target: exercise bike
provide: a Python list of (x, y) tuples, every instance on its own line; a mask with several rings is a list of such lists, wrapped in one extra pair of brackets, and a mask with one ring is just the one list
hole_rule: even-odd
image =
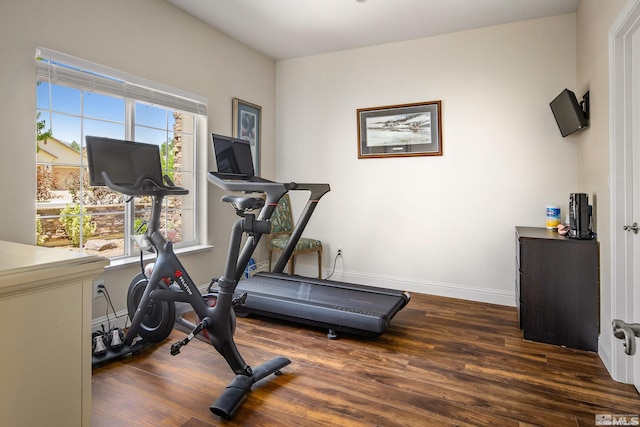
[[(233, 224), (225, 267), (224, 275), (217, 280), (217, 289), (215, 293), (202, 294), (187, 273), (174, 252), (172, 242), (167, 240), (160, 231), (160, 223), (163, 200), (168, 196), (188, 195), (188, 190), (174, 185), (168, 177), (164, 177), (166, 184), (158, 181), (158, 176), (140, 175), (132, 185), (115, 184), (106, 170), (98, 172), (99, 168), (90, 172), (92, 177), (99, 173), (104, 184), (114, 191), (130, 196), (150, 196), (152, 200), (151, 217), (147, 224), (147, 232), (137, 240), (141, 248), (155, 252), (157, 257), (149, 276), (142, 265), (140, 273), (132, 280), (128, 293), (127, 306), (131, 324), (124, 337), (123, 345), (93, 358), (93, 365), (97, 366), (113, 360), (141, 352), (150, 346), (166, 339), (173, 329), (176, 315), (175, 303), (185, 303), (191, 306), (195, 314), (197, 323), (187, 337), (171, 346), (171, 355), (180, 354), (180, 349), (201, 333), (206, 334), (209, 342), (225, 360), (236, 376), (209, 409), (222, 418), (230, 418), (239, 406), (244, 397), (256, 382), (272, 374), (279, 375), (282, 368), (290, 364), (290, 360), (281, 356), (275, 357), (259, 366), (253, 368), (244, 361), (234, 341), (235, 325), (234, 307), (242, 304), (247, 295), (233, 296), (238, 281), (234, 278), (243, 234), (259, 236), (270, 232), (270, 221), (257, 218), (251, 211), (265, 207), (265, 200), (261, 197), (226, 195), (220, 200), (231, 204), (240, 218)], [(91, 170), (99, 151), (98, 145), (104, 142), (87, 138), (89, 165)], [(267, 192), (267, 202), (277, 201), (287, 190), (282, 186), (271, 186)], [(114, 140), (106, 142), (113, 147)], [(137, 148), (144, 144), (136, 143)]]

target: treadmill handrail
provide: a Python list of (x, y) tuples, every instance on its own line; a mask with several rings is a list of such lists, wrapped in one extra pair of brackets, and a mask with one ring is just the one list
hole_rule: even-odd
[[(289, 240), (272, 271), (281, 272), (286, 264), (301, 236), (318, 202), (323, 195), (330, 191), (330, 185), (325, 183), (280, 183), (263, 179), (258, 181), (234, 179), (234, 180), (225, 179), (223, 174), (215, 172), (208, 172), (208, 181), (224, 190), (231, 191), (258, 192), (267, 194), (267, 200), (258, 217), (259, 220), (269, 220), (280, 198), (289, 191), (309, 191), (310, 195), (304, 210), (297, 222)], [(262, 234), (254, 233), (247, 240), (238, 258), (236, 269), (235, 280), (240, 280), (251, 257), (260, 240)]]
[(282, 273), (297, 244), (313, 213), (321, 197), (330, 190), (329, 184), (320, 184), (314, 185), (304, 184), (300, 184), (294, 190), (309, 190), (311, 193), (302, 212), (295, 225), (287, 242), (275, 264), (272, 271), (278, 273)]
[(310, 191), (309, 199), (318, 201), (322, 196), (330, 191), (330, 185), (325, 183), (299, 183), (291, 182), (293, 183), (286, 184), (289, 191), (294, 190), (303, 190)]

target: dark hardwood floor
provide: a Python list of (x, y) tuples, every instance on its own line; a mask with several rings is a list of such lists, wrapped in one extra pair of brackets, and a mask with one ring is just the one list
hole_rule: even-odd
[(634, 386), (613, 382), (597, 354), (524, 341), (518, 326), (515, 308), (412, 293), (412, 300), (393, 320), (388, 330), (376, 340), (370, 340), (344, 335), (334, 341), (326, 339), (326, 331), (250, 317), (238, 320), (236, 341), (246, 362), (255, 366), (277, 355), (287, 356), (293, 362), (282, 370), (283, 375), (269, 377), (255, 385), (232, 420), (221, 420), (209, 411), (210, 405), (234, 376), (226, 363), (209, 345), (196, 339), (173, 358), (169, 352), (170, 345), (186, 336), (177, 330), (153, 351), (93, 370), (92, 421), (94, 427), (139, 426), (307, 426), (595, 426), (595, 414), (640, 414), (640, 397)]

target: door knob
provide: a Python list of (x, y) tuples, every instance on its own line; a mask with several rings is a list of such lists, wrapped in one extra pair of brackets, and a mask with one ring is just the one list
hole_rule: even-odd
[(615, 319), (612, 321), (613, 333), (615, 337), (624, 341), (625, 354), (630, 355), (635, 355), (635, 337), (640, 337), (640, 324), (636, 323), (627, 323), (621, 320)]
[(638, 226), (637, 222), (635, 222), (631, 225), (624, 225), (623, 228), (626, 231), (631, 231), (635, 234), (637, 234), (639, 229)]

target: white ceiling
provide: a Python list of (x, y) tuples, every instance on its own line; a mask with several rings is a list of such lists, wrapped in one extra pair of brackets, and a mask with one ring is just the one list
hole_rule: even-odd
[(519, 21), (575, 12), (580, 0), (370, 0), (366, 2), (354, 0), (166, 0), (235, 39), (276, 60), (287, 59), (335, 51), (413, 39)]

